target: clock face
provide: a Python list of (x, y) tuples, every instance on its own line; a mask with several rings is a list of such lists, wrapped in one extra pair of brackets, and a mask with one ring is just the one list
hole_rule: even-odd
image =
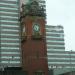
[(41, 29), (40, 28), (39, 24), (35, 23), (33, 26), (33, 30), (37, 32)]

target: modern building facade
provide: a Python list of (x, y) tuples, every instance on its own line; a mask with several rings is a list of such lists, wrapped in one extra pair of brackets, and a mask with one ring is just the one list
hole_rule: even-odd
[(75, 56), (75, 52), (63, 51), (50, 51), (50, 53), (48, 53), (48, 57), (49, 55), (48, 60), (49, 68), (75, 68), (75, 58), (74, 60)]
[(48, 65), (49, 70), (53, 70), (54, 75), (64, 74), (64, 73), (68, 72), (75, 71), (75, 58), (74, 60), (75, 56), (75, 52), (73, 51), (65, 51), (65, 47), (64, 34), (64, 30), (63, 26), (57, 25), (59, 26), (46, 25), (45, 29), (46, 27), (46, 39), (47, 51)]
[[(46, 44), (47, 44), (48, 65), (49, 65), (49, 69), (51, 66), (53, 66), (53, 65), (55, 66), (56, 65), (59, 63), (57, 61), (55, 61), (55, 58), (57, 60), (57, 58), (59, 58), (59, 54), (62, 53), (62, 51), (65, 51), (65, 44), (64, 44), (64, 30), (63, 30), (63, 27), (59, 25), (58, 26), (46, 25)], [(55, 52), (57, 55), (55, 55)], [(52, 60), (54, 60), (52, 61)], [(60, 59), (61, 59), (61, 58)], [(59, 61), (60, 61), (60, 60)], [(54, 61), (54, 62), (53, 62)]]
[(65, 73), (70, 72), (71, 72), (72, 75), (72, 70), (74, 73), (75, 69), (75, 51), (59, 51), (57, 52), (51, 51), (49, 55), (50, 56), (48, 60), (49, 60), (49, 67), (50, 65), (49, 70), (52, 69), (54, 73), (54, 75), (61, 75), (59, 74), (65, 75)]
[(21, 48), (20, 35), (20, 31), (19, 16), (19, 10), (20, 12), (19, 3), (20, 3), (19, 0), (0, 0), (0, 68), (3, 67), (20, 67), (21, 65)]
[(46, 25), (45, 29), (46, 27), (46, 39), (47, 47), (47, 51), (65, 51), (65, 47), (64, 36), (64, 31), (63, 26), (59, 25), (58, 26)]

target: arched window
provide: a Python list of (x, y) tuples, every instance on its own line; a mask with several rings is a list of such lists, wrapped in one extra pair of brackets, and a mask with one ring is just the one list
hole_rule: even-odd
[(21, 34), (21, 41), (26, 40), (26, 29), (25, 24), (22, 25)]

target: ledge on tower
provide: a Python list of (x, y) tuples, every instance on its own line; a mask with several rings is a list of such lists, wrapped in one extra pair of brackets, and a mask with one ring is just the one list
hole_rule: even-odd
[(26, 36), (22, 36), (21, 41), (22, 43), (26, 41), (27, 40), (27, 36), (25, 35)]
[(38, 33), (34, 33), (33, 35), (32, 33), (32, 39), (37, 40), (42, 40), (43, 38), (42, 34)]

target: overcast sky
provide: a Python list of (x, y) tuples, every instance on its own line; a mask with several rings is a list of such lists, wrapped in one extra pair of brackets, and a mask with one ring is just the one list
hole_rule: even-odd
[(46, 8), (47, 12), (47, 24), (50, 25), (60, 25), (60, 24), (64, 26), (65, 36), (65, 44), (66, 50), (75, 50), (75, 0), (46, 0), (46, 6), (47, 10)]

